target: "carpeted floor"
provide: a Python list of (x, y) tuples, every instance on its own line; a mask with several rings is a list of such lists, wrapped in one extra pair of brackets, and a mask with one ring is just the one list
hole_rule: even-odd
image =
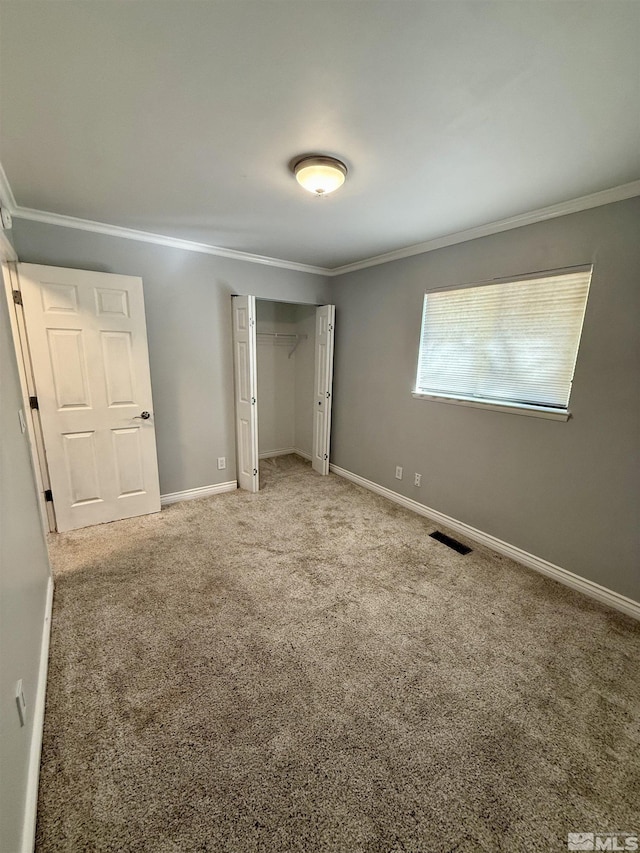
[(640, 831), (640, 625), (479, 546), (464, 557), (428, 537), (433, 524), (333, 475), (322, 479), (295, 456), (261, 462), (262, 490), (256, 495), (240, 492), (173, 505), (161, 513), (57, 536), (50, 546), (56, 580), (36, 851), (226, 852), (477, 853), (484, 851), (566, 851), (568, 831)]

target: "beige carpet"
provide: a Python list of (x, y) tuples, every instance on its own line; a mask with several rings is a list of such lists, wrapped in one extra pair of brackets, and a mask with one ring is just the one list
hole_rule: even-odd
[(294, 456), (261, 464), (263, 488), (257, 496), (239, 492), (174, 505), (156, 515), (59, 535), (51, 545), (56, 585), (37, 835), (37, 851), (216, 851), (418, 853), (479, 853), (483, 851), (565, 851), (568, 831), (640, 831), (640, 630), (637, 624), (479, 546), (464, 557), (428, 537), (435, 525), (335, 476), (321, 478)]

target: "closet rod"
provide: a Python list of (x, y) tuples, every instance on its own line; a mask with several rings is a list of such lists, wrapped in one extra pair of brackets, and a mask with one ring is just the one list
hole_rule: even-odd
[(284, 333), (270, 332), (257, 332), (257, 337), (270, 337), (276, 339), (280, 339), (284, 341), (295, 342), (293, 347), (287, 356), (290, 358), (296, 350), (300, 342), (308, 338), (307, 334)]
[(257, 336), (266, 336), (278, 338), (297, 338), (305, 339), (308, 337), (307, 334), (300, 335), (295, 333), (289, 333), (267, 332), (257, 332)]

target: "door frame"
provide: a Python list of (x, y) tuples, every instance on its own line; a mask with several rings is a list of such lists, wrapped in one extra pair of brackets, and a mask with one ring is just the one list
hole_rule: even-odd
[[(314, 376), (314, 401), (321, 407), (319, 412), (314, 406), (315, 417), (313, 427), (312, 468), (318, 473), (326, 477), (330, 472), (330, 454), (333, 386), (335, 311), (335, 305), (330, 303), (316, 307), (315, 339), (314, 346), (315, 353)], [(321, 334), (320, 330), (325, 309), (326, 309), (326, 348), (324, 360), (322, 359), (320, 338)], [(322, 377), (323, 360), (326, 371), (325, 381), (320, 388), (319, 383)], [(317, 452), (320, 439), (324, 451), (321, 458)], [(322, 427), (318, 426), (317, 414), (322, 414)]]
[(256, 307), (258, 301), (292, 305), (301, 305), (315, 309), (314, 372), (312, 380), (315, 400), (316, 385), (318, 378), (318, 311), (327, 308), (329, 369), (327, 386), (323, 391), (323, 400), (326, 399), (325, 422), (325, 441), (326, 453), (322, 465), (322, 471), (315, 467), (316, 426), (314, 421), (311, 454), (304, 453), (297, 448), (288, 448), (286, 452), (296, 453), (309, 459), (317, 472), (325, 476), (330, 473), (329, 451), (330, 447), (333, 386), (334, 331), (335, 327), (335, 306), (331, 303), (304, 302), (263, 296), (232, 293), (231, 297), (232, 305), (232, 356), (234, 387), (234, 412), (236, 447), (237, 479), (238, 487), (254, 493), (259, 490), (259, 466), (253, 470), (255, 478), (249, 488), (240, 484), (240, 444), (241, 440), (238, 410), (238, 359), (236, 349), (234, 299), (246, 299), (249, 315), (253, 315), (253, 323), (249, 322), (249, 333), (253, 332), (253, 351), (248, 366), (255, 385), (252, 392), (254, 403), (252, 409), (253, 439), (256, 445), (255, 454), (257, 460), (263, 458), (258, 449), (259, 398), (257, 392), (257, 376), (258, 372), (256, 344), (257, 328), (257, 318)]
[[(236, 478), (239, 488), (254, 493), (259, 491), (258, 407), (257, 378), (256, 325), (256, 297), (252, 295), (232, 295), (231, 299), (234, 388), (234, 408), (236, 448)], [(247, 447), (243, 450), (243, 424), (248, 424), (249, 440)], [(246, 355), (245, 369), (243, 372), (239, 354), (241, 344)], [(240, 330), (238, 322), (245, 313), (246, 328)], [(243, 377), (247, 382), (245, 392), (246, 400), (242, 398)], [(245, 462), (249, 462), (250, 473), (242, 469)], [(241, 412), (241, 407), (248, 411), (248, 416), (243, 419)]]
[(22, 304), (14, 300), (14, 292), (20, 293), (20, 285), (17, 270), (18, 258), (14, 250), (12, 259), (3, 261), (2, 266), (4, 291), (9, 313), (13, 344), (17, 362), (23, 406), (23, 413), (29, 439), (28, 443), (35, 480), (42, 525), (45, 534), (56, 531), (55, 509), (52, 501), (47, 501), (45, 492), (50, 489), (50, 480), (45, 451), (41, 420), (37, 409), (31, 409), (30, 398), (36, 396), (35, 385)]
[(44, 449), (42, 429), (38, 411), (31, 408), (30, 397), (36, 396), (30, 355), (22, 306), (14, 298), (14, 291), (20, 293), (19, 277), (17, 272), (18, 256), (14, 248), (4, 233), (0, 230), (0, 257), (4, 295), (7, 303), (12, 336), (12, 342), (17, 362), (21, 394), (23, 406), (22, 410), (28, 438), (28, 443), (37, 494), (42, 526), (45, 534), (56, 531), (55, 512), (53, 502), (46, 501), (45, 492), (51, 487)]

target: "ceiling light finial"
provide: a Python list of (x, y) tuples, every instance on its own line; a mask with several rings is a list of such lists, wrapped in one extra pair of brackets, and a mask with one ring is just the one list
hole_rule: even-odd
[(320, 155), (304, 156), (294, 164), (293, 170), (298, 183), (309, 192), (321, 197), (336, 190), (344, 183), (347, 172), (347, 168), (344, 163), (334, 158)]

